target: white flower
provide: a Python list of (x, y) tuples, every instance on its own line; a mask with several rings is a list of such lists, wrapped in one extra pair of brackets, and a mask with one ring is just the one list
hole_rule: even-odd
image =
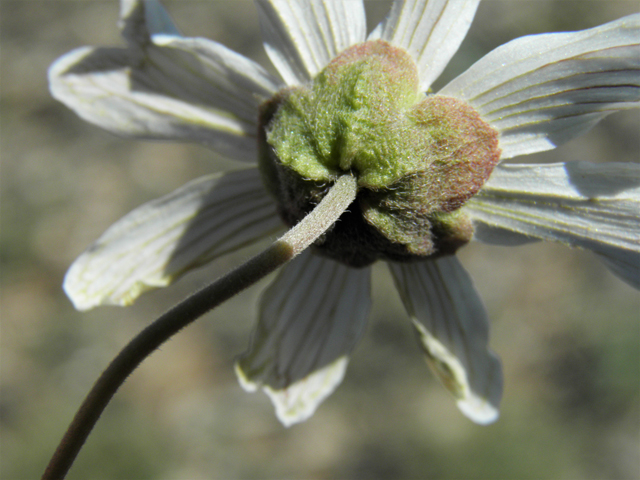
[[(122, 0), (121, 27), (128, 48), (79, 48), (58, 59), (49, 70), (51, 92), (85, 119), (118, 134), (135, 137), (200, 142), (235, 160), (256, 162), (259, 106), (287, 86), (308, 85), (335, 57), (350, 46), (378, 38), (407, 51), (416, 63), (421, 92), (426, 92), (460, 46), (480, 0), (396, 0), (385, 20), (367, 37), (363, 2), (335, 0), (260, 0), (256, 1), (267, 53), (283, 79), (275, 78), (251, 61), (208, 39), (182, 37), (162, 7), (155, 1)], [(640, 96), (640, 13), (586, 31), (528, 36), (511, 41), (485, 56), (437, 93), (466, 102), (499, 134), (501, 160), (554, 148), (589, 129), (603, 117), (620, 109), (637, 107)], [(105, 304), (130, 305), (143, 291), (167, 285), (194, 267), (281, 230), (284, 226), (256, 168), (203, 177), (160, 199), (139, 207), (107, 230), (101, 238), (76, 260), (65, 277), (64, 289), (79, 310)], [(352, 268), (308, 251), (285, 267), (262, 296), (259, 321), (248, 351), (240, 359), (236, 368), (242, 385), (249, 390), (264, 389), (275, 405), (279, 419), (287, 425), (307, 419), (342, 380), (349, 356), (364, 331), (370, 303), (370, 267)], [(640, 289), (640, 169), (637, 164), (575, 162), (564, 164), (499, 164), (477, 195), (461, 207), (474, 221), (474, 240), (511, 246), (541, 239), (592, 250), (622, 279)], [(495, 421), (503, 386), (500, 362), (488, 347), (488, 318), (468, 275), (454, 255), (418, 262), (388, 264), (432, 369), (454, 395), (462, 412), (478, 424)]]

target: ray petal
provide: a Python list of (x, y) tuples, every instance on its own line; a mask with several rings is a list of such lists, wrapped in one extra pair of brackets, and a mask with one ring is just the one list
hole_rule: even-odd
[[(499, 165), (481, 191), (463, 207), (471, 216), (476, 224), (488, 226), (494, 238), (502, 231), (509, 237), (514, 235), (563, 243), (569, 246), (591, 250), (600, 256), (614, 273), (635, 287), (640, 289), (640, 165), (633, 163), (617, 163), (595, 164), (584, 162), (570, 162), (563, 164), (505, 164)], [(482, 233), (477, 239), (483, 241)]]
[(272, 62), (288, 85), (303, 85), (307, 83), (328, 64), (330, 60), (343, 50), (365, 39), (366, 25), (364, 7), (361, 0), (258, 0), (256, 3), (264, 39), (265, 49)]
[(275, 204), (264, 189), (257, 168), (224, 174), (207, 176), (189, 183), (170, 194), (139, 207), (114, 224), (74, 262), (65, 276), (64, 289), (77, 309), (84, 310), (103, 304), (129, 305), (142, 293), (151, 289), (168, 285), (186, 272), (215, 258), (281, 230), (283, 226), (276, 212)]
[(246, 390), (254, 391), (260, 386), (268, 393), (275, 406), (278, 417), (286, 426), (303, 421), (310, 417), (319, 405), (339, 385), (345, 370), (348, 357), (361, 337), (365, 327), (370, 305), (370, 268), (354, 269), (307, 251), (284, 267), (274, 282), (264, 293), (260, 305), (260, 317), (248, 351), (238, 360), (237, 370), (241, 383)]
[(466, 35), (475, 15), (480, 0), (397, 0), (393, 3), (390, 13), (369, 36), (370, 40), (381, 38), (394, 45), (404, 48), (416, 61), (419, 73), (421, 91), (426, 91), (442, 72), (458, 49)]
[(233, 159), (255, 162), (256, 158), (256, 128), (259, 105), (283, 85), (255, 63), (215, 42), (200, 38), (188, 38), (166, 33), (172, 29), (165, 26), (162, 34), (150, 35), (148, 31), (161, 31), (166, 22), (154, 15), (144, 16), (137, 1), (138, 8), (124, 18), (123, 34), (129, 39), (129, 48), (103, 48), (83, 47), (72, 51), (57, 60), (49, 69), (49, 81), (52, 94), (84, 119), (116, 134), (141, 138), (187, 141), (194, 141), (204, 144)]
[(487, 424), (497, 420), (499, 413), (499, 405), (502, 394), (502, 372), (500, 362), (488, 346), (489, 336), (489, 321), (483, 304), (467, 272), (453, 255), (435, 260), (416, 263), (388, 264), (406, 309), (409, 314), (430, 367), (443, 384), (454, 396), (461, 411), (476, 423)]
[(607, 115), (623, 109), (638, 107), (640, 99), (640, 13), (590, 29), (577, 32), (526, 36), (512, 41), (492, 51), (442, 89), (439, 93), (465, 100), (499, 131), (502, 159), (552, 149), (585, 132)]

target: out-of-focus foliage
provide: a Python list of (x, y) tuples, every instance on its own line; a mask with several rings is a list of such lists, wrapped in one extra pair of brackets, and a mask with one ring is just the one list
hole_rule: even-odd
[[(156, 353), (131, 377), (99, 423), (68, 478), (170, 479), (225, 478), (515, 478), (640, 478), (640, 300), (637, 293), (612, 276), (589, 253), (570, 251), (555, 245), (534, 244), (517, 248), (470, 246), (461, 255), (486, 301), (492, 320), (492, 345), (504, 361), (506, 386), (501, 419), (490, 427), (476, 426), (463, 417), (428, 372), (385, 269), (375, 269), (373, 316), (363, 343), (356, 351), (343, 384), (310, 421), (286, 430), (277, 421), (266, 396), (245, 394), (232, 373), (232, 359), (246, 347), (260, 287), (253, 288), (193, 325)], [(60, 287), (66, 267), (99, 234), (128, 210), (201, 174), (235, 167), (202, 147), (121, 140), (85, 123), (47, 94), (46, 69), (58, 56), (80, 45), (119, 45), (116, 2), (87, 2), (1, 0), (1, 145), (1, 336), (0, 477), (8, 479), (29, 479), (38, 477), (81, 400), (100, 371), (126, 341), (176, 301), (250, 255), (247, 249), (184, 279), (173, 288), (148, 294), (131, 308), (104, 308), (85, 313), (75, 312)], [(444, 75), (449, 79), (487, 51), (515, 37), (533, 33), (587, 28), (634, 12), (636, 1), (529, 1), (487, 0), (480, 8), (469, 37)], [(211, 37), (266, 65), (252, 4), (237, 0), (165, 2), (186, 35)], [(638, 161), (640, 118), (636, 111), (609, 118), (588, 135), (554, 151), (536, 157), (536, 161)], [(370, 24), (374, 25), (386, 12), (389, 4), (369, 1)]]

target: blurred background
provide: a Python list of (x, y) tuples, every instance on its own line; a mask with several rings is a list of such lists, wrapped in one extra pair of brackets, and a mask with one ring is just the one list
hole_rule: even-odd
[[(502, 358), (506, 378), (501, 420), (488, 427), (475, 426), (458, 412), (453, 401), (428, 371), (384, 265), (374, 268), (372, 317), (365, 338), (355, 352), (343, 384), (306, 423), (286, 429), (278, 423), (266, 395), (244, 393), (238, 385), (232, 369), (234, 357), (245, 349), (256, 314), (256, 300), (267, 282), (250, 289), (176, 336), (137, 370), (108, 407), (70, 473), (69, 479), (339, 478), (370, 479), (432, 478), (437, 479), (640, 479), (640, 296), (610, 273), (589, 253), (541, 243), (513, 249), (471, 244), (461, 255), (485, 300), (492, 322), (492, 347)], [(105, 307), (82, 313), (75, 311), (61, 290), (62, 277), (70, 263), (113, 222), (139, 204), (167, 193), (199, 175), (237, 167), (200, 146), (141, 142), (118, 138), (84, 122), (49, 96), (46, 69), (59, 56), (81, 45), (122, 45), (116, 26), (118, 7), (117, 1), (1, 0), (1, 249), (1, 479), (31, 479), (39, 477), (77, 407), (100, 372), (127, 341), (169, 307), (264, 246), (242, 250), (182, 279), (174, 287), (149, 293), (130, 308)], [(512, 1), (488, 0), (482, 3), (470, 34), (435, 89), (496, 46), (525, 34), (588, 28), (634, 12), (638, 1)], [(186, 36), (208, 36), (265, 65), (255, 10), (249, 1), (182, 1), (164, 2)], [(587, 135), (549, 153), (527, 157), (525, 161), (638, 161), (640, 118), (636, 111), (612, 115)], [(367, 1), (370, 29), (385, 16), (390, 2)]]

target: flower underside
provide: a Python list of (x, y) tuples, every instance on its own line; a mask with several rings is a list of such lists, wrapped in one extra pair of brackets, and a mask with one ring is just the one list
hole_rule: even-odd
[(478, 192), (499, 160), (498, 133), (484, 121), (476, 111), (463, 101), (448, 97), (420, 94), (418, 73), (415, 63), (408, 53), (381, 40), (359, 43), (348, 48), (330, 62), (309, 87), (293, 87), (284, 89), (263, 105), (260, 116), (260, 165), (267, 187), (276, 199), (282, 219), (289, 225), (295, 225), (317, 204), (339, 176), (349, 173), (357, 177), (358, 197), (340, 219), (315, 245), (316, 252), (355, 267), (365, 266), (379, 259), (405, 261), (452, 254), (471, 239), (473, 231), (470, 220), (458, 209), (470, 198)]

